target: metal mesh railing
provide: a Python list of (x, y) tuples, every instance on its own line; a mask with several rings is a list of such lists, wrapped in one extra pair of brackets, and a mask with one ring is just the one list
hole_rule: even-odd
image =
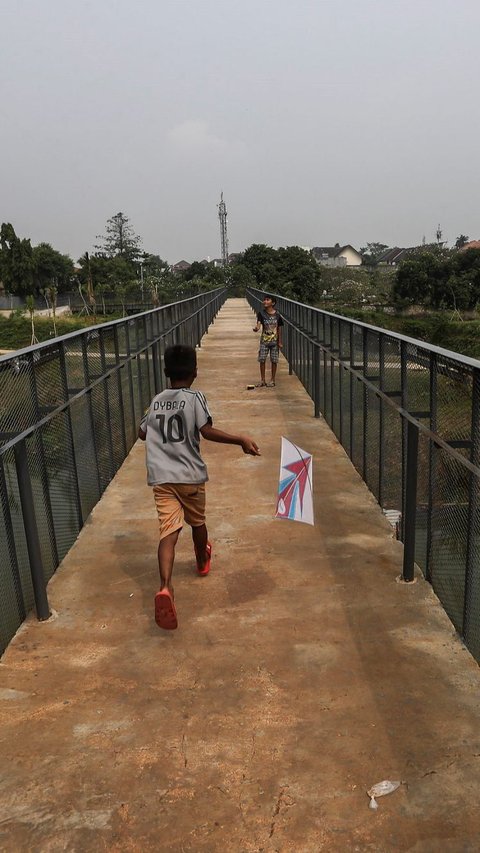
[(73, 543), (85, 520), (116, 473), (135, 441), (141, 416), (154, 395), (165, 388), (162, 359), (165, 348), (174, 342), (198, 346), (226, 298), (226, 290), (222, 288), (144, 313), (77, 332), (0, 357), (0, 654), (34, 604), (40, 619), (49, 618), (46, 584)]
[[(291, 372), (295, 372), (314, 402), (314, 416), (322, 414), (383, 509), (398, 521), (399, 538), (404, 542), (404, 580), (413, 580), (415, 561), (432, 585), (449, 616), (475, 658), (480, 661), (480, 361), (277, 296), (277, 306), (285, 322), (283, 350)], [(258, 310), (263, 294), (251, 288), (246, 295), (253, 310)]]

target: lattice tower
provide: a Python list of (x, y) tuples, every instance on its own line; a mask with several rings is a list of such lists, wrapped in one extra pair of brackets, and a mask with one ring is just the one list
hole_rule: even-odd
[(218, 212), (220, 223), (221, 247), (221, 253), (222, 263), (225, 268), (228, 264), (229, 251), (228, 244), (227, 219), (227, 212), (226, 205), (223, 199), (223, 193), (222, 191), (220, 204), (218, 206)]

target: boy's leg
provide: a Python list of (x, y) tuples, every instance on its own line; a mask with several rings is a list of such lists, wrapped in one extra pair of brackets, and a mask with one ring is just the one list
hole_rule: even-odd
[(267, 356), (267, 348), (261, 340), (260, 344), (258, 356), (258, 360), (260, 369), (260, 385), (266, 385), (265, 378), (265, 364)]
[(184, 522), (184, 515), (182, 505), (177, 494), (175, 484), (164, 484), (153, 488), (154, 496), (160, 527), (160, 540), (158, 548), (158, 559), (161, 585), (162, 589), (166, 587), (172, 592), (172, 575), (175, 552), (175, 548), (179, 534)]
[(278, 347), (279, 346), (275, 345), (270, 347), (270, 351), (271, 373), (271, 383), (275, 385), (275, 379), (277, 370), (277, 366), (279, 358), (279, 352)]
[(153, 491), (159, 520), (160, 534), (160, 540), (158, 548), (158, 558), (161, 586), (160, 590), (155, 594), (155, 619), (158, 626), (166, 630), (172, 630), (177, 628), (178, 624), (173, 595), (172, 576), (175, 552), (175, 548), (184, 520), (183, 508), (176, 491), (175, 484), (166, 484), (154, 486)]
[(198, 573), (208, 573), (209, 567), (204, 571), (211, 556), (211, 545), (209, 546), (205, 515), (206, 496), (205, 483), (189, 486), (179, 486), (179, 495), (181, 498), (186, 522), (192, 526), (192, 536), (194, 547)]
[(206, 524), (202, 524), (204, 525), (192, 527), (192, 535), (198, 570), (202, 570), (204, 567), (208, 557), (207, 553), (208, 533)]
[(158, 556), (159, 570), (161, 582), (161, 589), (167, 588), (173, 595), (172, 576), (175, 553), (175, 547), (181, 530), (177, 530), (161, 539), (158, 548)]

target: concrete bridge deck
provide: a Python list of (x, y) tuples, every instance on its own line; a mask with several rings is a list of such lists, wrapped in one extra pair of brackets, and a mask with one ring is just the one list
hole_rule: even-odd
[[(243, 456), (239, 448), (203, 443), (209, 467), (208, 517), (215, 558), (209, 578), (194, 575), (190, 536), (182, 533), (174, 576), (180, 628), (175, 632), (160, 632), (153, 619), (153, 596), (158, 586), (156, 558), (157, 526), (151, 493), (145, 484), (143, 445), (137, 444), (50, 584), (48, 593), (57, 617), (42, 625), (29, 617), (0, 662), (1, 811), (0, 846), (1, 851), (230, 851), (234, 853), (344, 851), (478, 851), (480, 844), (480, 738), (479, 673), (427, 583), (398, 584), (402, 553), (379, 509), (325, 423), (313, 420), (311, 401), (282, 361), (276, 389), (245, 390), (257, 378), (256, 339), (251, 332), (252, 314), (243, 300), (228, 300), (200, 350), (198, 387), (206, 392), (217, 426), (250, 433), (262, 448), (260, 460)], [(282, 433), (314, 453), (316, 527), (273, 520)], [(365, 790), (382, 779), (401, 779), (405, 784), (370, 811)]]

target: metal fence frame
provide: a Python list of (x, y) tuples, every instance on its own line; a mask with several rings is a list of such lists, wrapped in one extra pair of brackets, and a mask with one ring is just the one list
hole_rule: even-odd
[(46, 584), (75, 540), (87, 517), (116, 473), (136, 440), (140, 418), (153, 396), (167, 386), (161, 363), (165, 348), (175, 342), (198, 346), (228, 295), (225, 287), (130, 317), (94, 326), (0, 357), (0, 654), (4, 649), (34, 604), (39, 621), (50, 617)]
[[(323, 415), (381, 507), (399, 518), (398, 535), (404, 545), (403, 580), (413, 581), (415, 562), (432, 585), (446, 611), (471, 653), (480, 661), (480, 361), (423, 342), (276, 295), (277, 307), (285, 323), (283, 351), (289, 365), (289, 373), (295, 372), (313, 401), (315, 418)], [(255, 312), (259, 307), (264, 293), (254, 288), (247, 290), (247, 300)]]

